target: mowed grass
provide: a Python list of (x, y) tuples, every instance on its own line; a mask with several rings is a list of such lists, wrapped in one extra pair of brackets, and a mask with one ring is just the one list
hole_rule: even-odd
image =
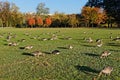
[[(95, 77), (97, 77), (100, 71), (101, 70), (106, 66), (111, 66), (114, 68), (110, 76), (108, 75), (104, 75), (104, 74), (98, 79), (96, 80), (120, 80), (120, 41), (114, 41), (108, 37), (113, 36), (111, 37), (116, 38), (118, 35), (120, 38), (120, 30), (118, 29), (99, 29), (79, 28), (36, 28), (32, 29), (28, 28), (21, 29), (15, 28), (1, 28), (0, 31), (1, 38), (0, 39), (0, 80), (91, 80)], [(38, 50), (44, 53), (44, 56), (35, 57), (30, 55), (29, 54), (34, 51), (35, 51)], [(112, 54), (106, 58), (101, 59), (100, 57), (101, 53), (106, 50), (107, 50), (111, 52)], [(40, 39), (44, 38), (48, 38), (47, 39), (52, 37), (52, 35), (57, 35), (59, 39), (55, 40), (49, 40), (43, 41)], [(103, 46), (99, 48), (96, 45), (96, 39), (102, 39), (103, 43)], [(33, 48), (30, 50), (20, 49), (20, 47), (23, 47), (28, 45), (33, 45)], [(9, 33), (13, 36), (16, 35), (16, 37), (11, 39), (9, 42), (5, 40)], [(6, 45), (10, 42), (19, 42), (19, 45), (15, 46), (10, 46)], [(88, 43), (88, 42), (84, 40), (84, 38), (88, 38), (90, 37), (95, 41), (92, 43)], [(52, 54), (47, 54), (52, 52), (54, 50), (59, 50), (60, 54), (56, 55)], [(68, 49), (66, 48), (70, 45), (74, 46), (73, 47), (73, 49)], [(70, 40), (66, 40), (67, 36), (73, 38)], [(21, 39), (25, 39), (25, 42), (20, 42)]]

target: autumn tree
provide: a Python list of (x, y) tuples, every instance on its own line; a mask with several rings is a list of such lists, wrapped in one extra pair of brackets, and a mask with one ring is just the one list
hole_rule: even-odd
[(77, 27), (78, 21), (78, 19), (77, 19), (75, 14), (71, 14), (73, 15), (69, 15), (68, 24), (70, 27)]
[(54, 27), (68, 27), (68, 16), (64, 13), (60, 13), (56, 11), (54, 14), (53, 16), (52, 14), (52, 24), (50, 24)]
[(45, 19), (45, 26), (47, 27), (51, 25), (52, 21), (50, 17), (49, 17)]
[(98, 25), (106, 20), (107, 17), (105, 11), (103, 9), (95, 7), (83, 7), (82, 12), (83, 13), (81, 13), (88, 25), (89, 26), (94, 26), (94, 24), (97, 24)]
[(28, 24), (30, 27), (34, 27), (35, 23), (35, 19), (33, 18), (29, 18), (28, 20)]
[(41, 17), (37, 16), (36, 17), (36, 22), (35, 20), (36, 26), (41, 27), (43, 25), (43, 21)]
[(110, 23), (111, 27), (112, 27), (112, 23), (115, 21), (118, 25), (119, 28), (120, 24), (120, 17), (119, 19), (120, 15), (120, 0), (88, 0), (88, 1), (85, 6), (96, 7), (102, 8), (106, 11), (108, 18), (107, 20), (108, 24), (108, 28)]

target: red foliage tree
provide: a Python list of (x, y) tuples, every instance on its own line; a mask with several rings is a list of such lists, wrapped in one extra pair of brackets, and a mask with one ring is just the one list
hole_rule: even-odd
[(50, 26), (52, 22), (51, 18), (46, 18), (45, 21), (46, 26)]
[(32, 27), (35, 25), (35, 19), (33, 18), (29, 18), (28, 21), (28, 25)]

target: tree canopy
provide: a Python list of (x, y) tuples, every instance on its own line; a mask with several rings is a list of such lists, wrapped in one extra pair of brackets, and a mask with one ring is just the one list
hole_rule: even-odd
[[(106, 10), (108, 17), (112, 17), (115, 19), (118, 24), (120, 24), (120, 17), (119, 19), (120, 15), (120, 0), (89, 0), (86, 4), (85, 6), (87, 6), (94, 7), (92, 6), (96, 7), (100, 7)], [(112, 18), (110, 18), (110, 19), (111, 19)]]
[[(86, 4), (82, 9), (81, 13), (77, 14), (68, 14), (56, 12), (54, 13), (55, 14), (49, 15), (49, 7), (48, 9), (45, 5), (45, 3), (39, 3), (36, 7), (36, 12), (29, 12), (23, 13), (19, 11), (19, 7), (16, 4), (8, 2), (9, 1), (0, 1), (0, 27), (108, 27), (110, 25), (114, 24), (114, 27), (117, 27), (116, 23), (119, 24), (120, 22), (120, 5), (120, 0), (89, 0)], [(109, 25), (106, 25), (107, 24)]]
[(39, 3), (36, 9), (37, 10), (37, 14), (40, 15), (49, 14), (49, 8), (45, 7), (45, 3)]

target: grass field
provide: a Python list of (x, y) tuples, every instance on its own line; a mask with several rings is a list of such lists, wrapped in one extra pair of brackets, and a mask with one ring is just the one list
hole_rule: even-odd
[[(10, 28), (1, 28), (0, 31), (0, 80), (91, 80), (99, 74), (100, 70), (101, 70), (106, 66), (111, 66), (114, 68), (110, 76), (108, 75), (104, 75), (104, 74), (98, 79), (96, 80), (120, 80), (120, 41), (114, 41), (108, 37), (113, 36), (111, 37), (116, 38), (118, 35), (120, 38), (120, 30), (118, 29), (98, 29), (78, 28), (37, 28), (31, 29), (26, 28), (22, 29)], [(35, 57), (30, 55), (31, 51), (32, 52), (37, 50), (42, 51), (44, 55), (44, 56)], [(105, 50), (111, 51), (111, 55), (105, 58), (101, 59), (100, 57), (101, 53)], [(99, 48), (99, 47), (96, 46), (96, 39), (102, 39), (103, 43), (103, 46)], [(45, 38), (50, 38), (54, 35), (57, 35), (58, 39), (56, 40), (49, 40), (43, 41), (40, 39)], [(21, 47), (27, 46), (28, 45), (33, 45), (33, 48), (30, 50), (21, 49)], [(19, 45), (15, 46), (10, 46), (6, 45), (10, 42), (19, 42)], [(88, 43), (88, 42), (84, 40), (84, 38), (88, 38), (90, 37), (95, 41), (92, 43)], [(50, 53), (54, 50), (56, 50), (56, 49), (60, 51), (60, 54), (48, 54)], [(11, 41), (6, 41), (6, 37), (9, 35), (15, 36), (9, 40)], [(74, 49), (67, 49), (68, 45), (72, 45)], [(65, 39), (69, 37), (73, 38), (71, 40), (67, 40)], [(25, 39), (25, 42), (21, 42), (20, 43), (21, 39)]]

